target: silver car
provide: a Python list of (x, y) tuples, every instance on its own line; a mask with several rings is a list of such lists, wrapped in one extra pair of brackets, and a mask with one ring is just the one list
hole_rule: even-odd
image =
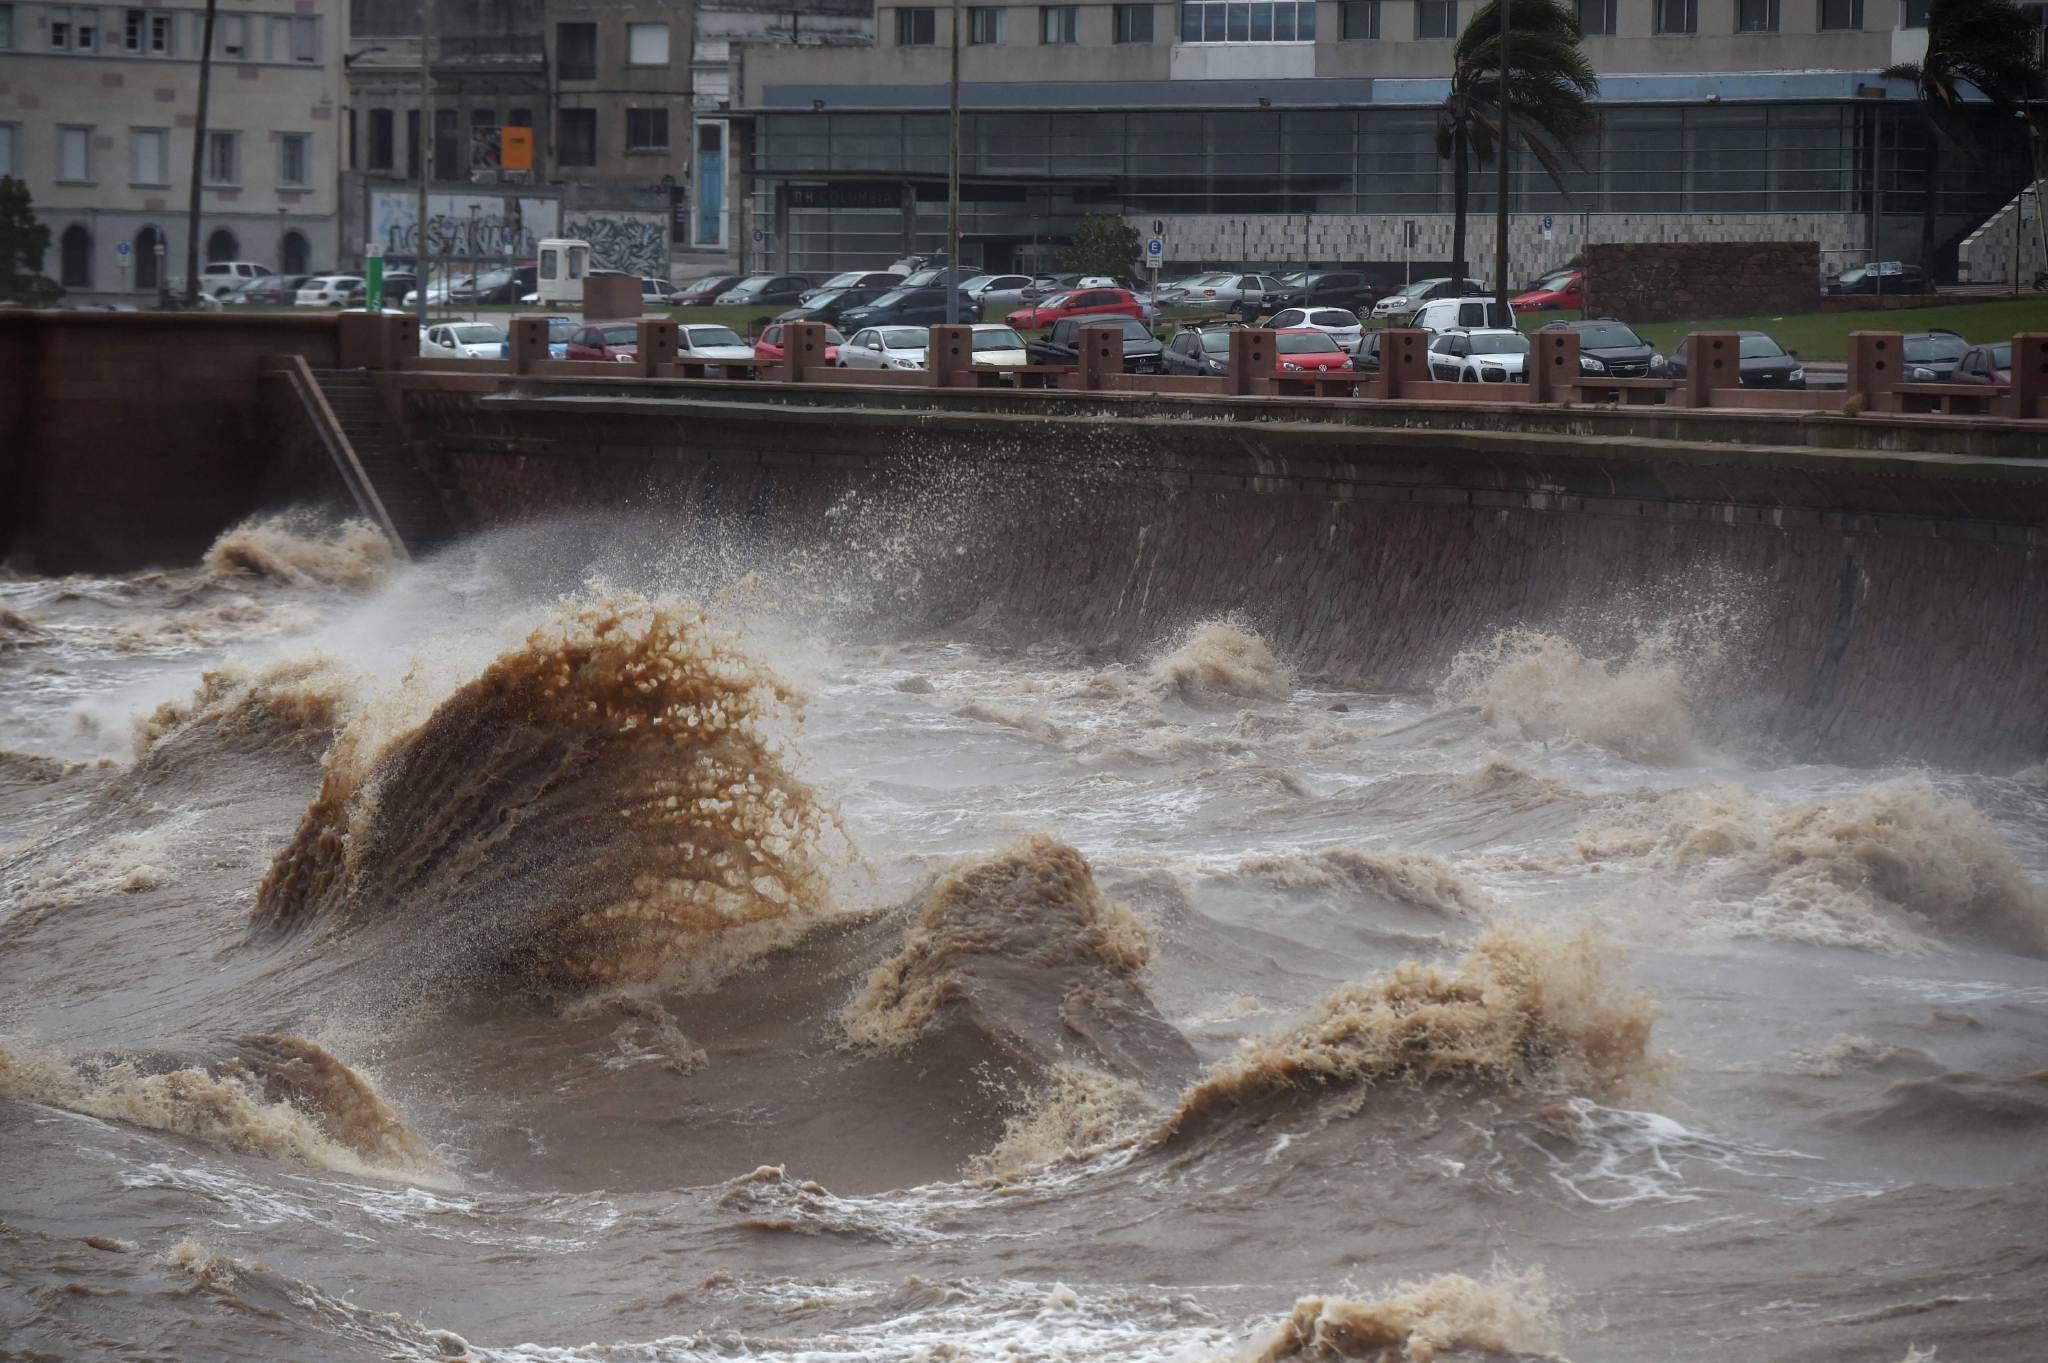
[(1018, 274), (982, 275), (967, 281), (961, 287), (980, 307), (998, 306), (1013, 309), (1023, 304), (1022, 291), (1032, 283), (1032, 277)]
[(894, 370), (918, 370), (924, 368), (929, 328), (908, 326), (881, 326), (861, 329), (839, 348), (838, 366), (851, 369)]
[(1206, 283), (1188, 292), (1187, 306), (1213, 306), (1225, 309), (1235, 308), (1246, 303), (1256, 303), (1266, 297), (1283, 293), (1287, 289), (1281, 279), (1264, 274), (1234, 274), (1221, 276), (1218, 283)]

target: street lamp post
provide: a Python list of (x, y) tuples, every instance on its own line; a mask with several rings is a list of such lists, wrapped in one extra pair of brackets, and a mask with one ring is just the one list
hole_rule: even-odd
[(186, 307), (196, 307), (199, 293), (199, 241), (201, 229), (203, 175), (205, 164), (212, 50), (214, 37), (217, 0), (207, 0), (203, 21), (199, 86), (194, 128), (194, 143), (189, 203), (184, 300)]
[(418, 293), (418, 322), (423, 335), (428, 321), (428, 298), (430, 277), (428, 247), (429, 202), (428, 188), (431, 171), (432, 129), (431, 73), (430, 66), (432, 0), (421, 0), (420, 61), (419, 65), (420, 109), (417, 146), (420, 172), (416, 209), (416, 285)]
[(1510, 20), (1511, 0), (1500, 0), (1500, 22), (1498, 83), (1499, 127), (1496, 228), (1497, 232), (1495, 298), (1504, 316), (1508, 311), (1509, 158), (1511, 131), (1510, 95)]
[(946, 251), (943, 257), (947, 325), (960, 323), (958, 296), (959, 275), (957, 258), (960, 239), (960, 17), (959, 0), (951, 0), (950, 106), (948, 190), (948, 238)]

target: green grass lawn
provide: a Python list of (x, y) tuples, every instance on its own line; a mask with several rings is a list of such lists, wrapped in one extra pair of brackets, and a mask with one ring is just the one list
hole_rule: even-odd
[[(1944, 328), (1959, 333), (1975, 344), (2003, 340), (2019, 332), (2048, 330), (2048, 296), (2032, 295), (2017, 299), (1975, 300), (1932, 307), (1882, 311), (1713, 319), (1697, 321), (1634, 324), (1634, 330), (1667, 355), (1689, 333), (1708, 330), (1763, 331), (1807, 360), (1838, 360), (1846, 358), (1848, 334), (1857, 330), (1917, 331)], [(1576, 319), (1578, 312), (1557, 312), (1518, 314), (1522, 330), (1531, 331), (1551, 321)]]

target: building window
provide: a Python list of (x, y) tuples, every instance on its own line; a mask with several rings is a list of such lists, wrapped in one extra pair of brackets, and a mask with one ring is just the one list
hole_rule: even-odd
[(1118, 5), (1114, 7), (1115, 42), (1151, 44), (1154, 40), (1154, 6), (1147, 4), (1134, 5)]
[(1077, 6), (1042, 7), (1041, 41), (1046, 44), (1074, 44), (1078, 42), (1078, 16), (1079, 10)]
[(631, 151), (652, 151), (667, 152), (669, 145), (669, 122), (667, 108), (629, 108), (626, 112), (626, 150)]
[(17, 154), (18, 125), (10, 124), (0, 124), (0, 175), (18, 175), (20, 171)]
[(1737, 28), (1739, 32), (1774, 32), (1780, 29), (1780, 0), (1738, 0), (1737, 13)]
[(1675, 35), (1697, 33), (1697, 0), (1654, 0), (1655, 30), (1658, 34)]
[(1904, 17), (1902, 27), (1909, 29), (1927, 27), (1930, 4), (1930, 0), (1904, 0)]
[(1345, 0), (1341, 10), (1341, 38), (1345, 40), (1378, 40), (1381, 36), (1381, 0)]
[(1838, 31), (1861, 30), (1863, 26), (1863, 0), (1820, 0), (1819, 28), (1824, 31)]
[(386, 108), (369, 110), (367, 169), (389, 171), (394, 165), (395, 122), (393, 110)]
[(234, 233), (227, 228), (219, 228), (209, 235), (206, 244), (205, 257), (208, 264), (232, 261), (239, 257), (239, 242)]
[(150, 14), (149, 19), (149, 54), (160, 56), (169, 56), (173, 54), (174, 46), (173, 29), (174, 17), (167, 14)]
[(969, 20), (967, 38), (970, 45), (1002, 45), (1006, 39), (1006, 8), (969, 8), (968, 14)]
[(156, 254), (157, 247), (164, 239), (158, 229), (153, 226), (144, 226), (136, 235), (133, 245), (137, 289), (152, 290), (159, 287), (159, 264)]
[(71, 21), (69, 8), (52, 7), (47, 12), (49, 47), (53, 50), (69, 50), (71, 37)]
[(91, 155), (93, 131), (90, 127), (60, 127), (59, 134), (58, 180), (70, 182), (90, 182), (92, 178), (92, 160)]
[(423, 146), (421, 117), (418, 109), (407, 110), (405, 147), (406, 153), (406, 178), (410, 180), (420, 179)]
[(279, 185), (285, 187), (303, 187), (308, 183), (310, 170), (310, 135), (303, 133), (284, 133), (279, 137)]
[(597, 162), (596, 109), (565, 108), (559, 111), (558, 142), (558, 163), (563, 166), (595, 166)]
[(1192, 2), (1182, 4), (1180, 40), (1184, 43), (1202, 43), (1268, 41), (1313, 41), (1315, 34), (1315, 4), (1310, 0), (1280, 0), (1276, 3), (1234, 3)]
[(128, 9), (124, 15), (123, 38), (123, 50), (131, 54), (143, 53), (146, 40), (146, 12), (138, 9)]
[(162, 185), (170, 183), (167, 171), (168, 160), (167, 131), (160, 129), (134, 129), (132, 133), (132, 182), (139, 185)]
[(936, 10), (932, 8), (898, 8), (896, 12), (897, 46), (925, 46), (934, 45), (936, 41)]
[(435, 109), (434, 124), (434, 177), (443, 180), (457, 180), (463, 178), (461, 162), (459, 112), (453, 108)]
[(303, 233), (293, 230), (285, 233), (280, 241), (279, 262), (280, 273), (287, 276), (307, 274), (310, 257), (309, 243)]
[(66, 288), (88, 289), (92, 287), (92, 243), (90, 235), (84, 227), (74, 224), (62, 233), (60, 248), (60, 284)]
[(82, 53), (91, 53), (99, 50), (99, 10), (90, 8), (71, 10), (71, 50)]
[(319, 51), (319, 22), (317, 18), (303, 17), (273, 17), (269, 20), (267, 61), (279, 63), (317, 64)]
[(250, 56), (248, 33), (248, 16), (223, 14), (217, 16), (215, 32), (215, 57), (238, 61), (248, 60)]
[(1583, 34), (1587, 36), (1610, 36), (1616, 33), (1618, 0), (1579, 0), (1578, 12)]
[(595, 23), (558, 23), (557, 28), (557, 72), (560, 80), (595, 80), (597, 72), (597, 31)]
[(239, 183), (238, 134), (234, 132), (208, 131), (205, 161), (206, 183), (230, 187)]
[(13, 9), (11, 5), (0, 4), (0, 51), (11, 50), (14, 45)]
[(627, 25), (628, 47), (628, 64), (636, 66), (667, 66), (669, 62), (669, 25), (654, 23), (636, 23)]
[(1448, 39), (1457, 37), (1457, 0), (1418, 0), (1417, 10), (1416, 35), (1418, 39)]

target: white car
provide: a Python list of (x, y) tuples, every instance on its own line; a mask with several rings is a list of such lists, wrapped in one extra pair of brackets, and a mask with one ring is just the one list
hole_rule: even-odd
[(719, 376), (723, 377), (726, 366), (752, 366), (755, 362), (755, 349), (729, 327), (713, 324), (692, 324), (677, 327), (677, 360), (693, 362), (709, 361), (720, 364)]
[(1448, 330), (1432, 339), (1429, 360), (1432, 379), (1445, 382), (1524, 382), (1531, 347), (1528, 338), (1517, 330), (1488, 328), (1472, 330)]
[(882, 326), (860, 330), (840, 347), (838, 363), (841, 368), (882, 370), (889, 369), (914, 370), (924, 368), (928, 341), (928, 327)]
[(1026, 366), (1030, 363), (1025, 341), (1015, 330), (1006, 325), (985, 323), (973, 325), (972, 362), (980, 366)]
[(1245, 274), (1225, 274), (1206, 278), (1198, 284), (1189, 286), (1183, 306), (1211, 306), (1228, 309), (1246, 302), (1255, 303), (1268, 296), (1287, 292), (1283, 281), (1273, 276)]
[(1293, 329), (1312, 329), (1327, 332), (1348, 352), (1356, 349), (1363, 332), (1363, 327), (1359, 318), (1348, 310), (1329, 308), (1289, 308), (1275, 315), (1268, 325), (1274, 330)]
[(275, 272), (261, 263), (248, 261), (216, 261), (202, 266), (200, 294), (220, 299), (252, 279), (271, 275)]
[(505, 330), (493, 324), (477, 322), (453, 322), (433, 325), (422, 331), (420, 354), (452, 358), (499, 359), (503, 353), (509, 337)]
[(978, 276), (963, 283), (962, 290), (981, 307), (998, 306), (1015, 309), (1023, 304), (1022, 290), (1031, 284), (1032, 276), (1012, 274)]
[(360, 297), (366, 281), (359, 275), (323, 275), (304, 280), (293, 299), (296, 306), (320, 307), (341, 307), (353, 297)]
[(1451, 330), (1507, 330), (1516, 327), (1512, 308), (1504, 308), (1491, 297), (1465, 296), (1434, 299), (1424, 303), (1408, 322), (1408, 326), (1436, 334)]

